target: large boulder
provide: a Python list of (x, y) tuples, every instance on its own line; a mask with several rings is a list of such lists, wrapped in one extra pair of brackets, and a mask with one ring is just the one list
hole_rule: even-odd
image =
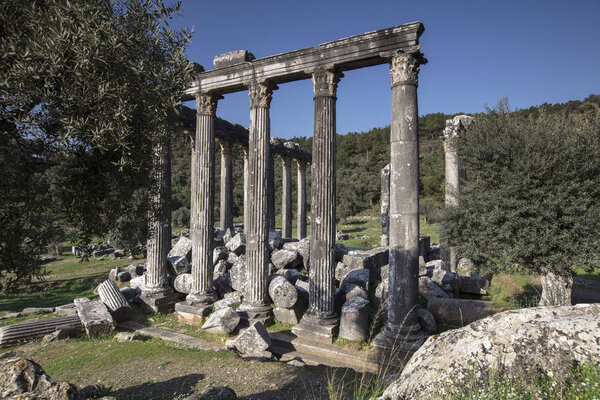
[[(239, 256), (245, 253), (246, 245), (246, 238), (243, 233), (239, 233), (234, 236), (226, 243), (225, 247), (231, 252)], [(213, 256), (214, 258), (214, 253)]]
[(600, 304), (582, 304), (575, 306), (553, 307), (541, 307), (507, 311), (473, 323), (463, 328), (452, 330), (430, 337), (408, 362), (399, 378), (387, 388), (381, 399), (405, 400), (416, 399), (445, 398), (452, 387), (464, 387), (473, 383), (484, 386), (489, 372), (494, 371), (508, 377), (519, 377), (535, 375), (540, 371), (556, 371), (560, 368), (567, 368), (580, 363), (600, 363)]
[(40, 365), (31, 360), (9, 355), (0, 359), (0, 398), (5, 399), (27, 399), (50, 400), (75, 400), (80, 398), (76, 387), (68, 383), (55, 383), (44, 371)]
[(225, 307), (216, 311), (210, 315), (202, 327), (202, 329), (208, 331), (206, 332), (221, 334), (229, 334), (236, 328), (240, 321), (240, 317), (237, 312), (230, 307)]
[(310, 237), (306, 237), (301, 239), (298, 243), (298, 245), (297, 250), (300, 255), (302, 258), (304, 267), (308, 270), (310, 267)]
[(77, 298), (74, 301), (77, 312), (86, 332), (89, 337), (96, 337), (111, 333), (116, 328), (116, 323), (114, 320), (105, 304), (100, 301), (91, 301), (86, 298)]
[(186, 294), (190, 294), (193, 281), (193, 277), (191, 273), (185, 273), (177, 276), (174, 280), (173, 286), (175, 290), (180, 293)]
[(289, 250), (282, 249), (274, 251), (271, 256), (271, 261), (275, 268), (279, 270), (279, 269), (290, 268), (295, 268), (302, 265), (302, 260), (298, 252)]
[(228, 347), (232, 347), (236, 349), (244, 356), (252, 358), (269, 358), (273, 355), (267, 350), (271, 345), (271, 340), (268, 332), (261, 322), (257, 321), (234, 339), (227, 343)]

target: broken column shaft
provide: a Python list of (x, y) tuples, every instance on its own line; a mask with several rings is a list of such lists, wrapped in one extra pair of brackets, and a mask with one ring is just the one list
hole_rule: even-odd
[(282, 174), (283, 180), (282, 184), (283, 188), (282, 191), (282, 237), (287, 238), (292, 238), (292, 163), (291, 158), (283, 156), (282, 158)]
[(272, 312), (267, 300), (269, 254), (267, 249), (269, 232), (267, 196), (270, 153), (270, 124), (269, 111), (272, 93), (276, 86), (265, 83), (255, 83), (249, 87), (250, 107), (251, 114), (250, 121), (248, 179), (248, 223), (246, 243), (247, 275), (247, 290), (245, 290), (243, 303), (238, 309), (241, 313), (242, 318), (250, 320), (268, 318)]
[(373, 342), (376, 347), (394, 351), (409, 352), (416, 349), (422, 343), (423, 337), (417, 318), (418, 296), (419, 207), (418, 128), (417, 90), (419, 65), (427, 62), (417, 50), (411, 53), (397, 52), (392, 56), (390, 66), (392, 82), (392, 112), (390, 140), (391, 144), (390, 183), (389, 271), (388, 315), (385, 327)]
[(192, 246), (192, 274), (193, 278), (191, 292), (185, 299), (190, 305), (200, 304), (206, 305), (216, 300), (217, 296), (213, 283), (213, 262), (212, 258), (214, 229), (213, 222), (214, 190), (214, 164), (215, 130), (216, 109), (219, 96), (214, 93), (196, 93), (197, 112), (196, 135), (193, 143), (192, 162), (192, 189), (190, 214)]

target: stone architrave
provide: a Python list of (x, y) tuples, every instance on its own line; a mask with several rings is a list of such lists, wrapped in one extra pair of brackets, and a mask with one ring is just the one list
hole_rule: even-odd
[(399, 51), (389, 54), (392, 92), (392, 111), (390, 140), (391, 144), (390, 185), (389, 274), (388, 311), (386, 325), (374, 340), (374, 345), (388, 354), (396, 352), (409, 353), (417, 349), (423, 342), (425, 337), (421, 330), (417, 317), (418, 298), (419, 216), (418, 121), (417, 92), (419, 65), (428, 62), (419, 51), (420, 46), (416, 46), (409, 51)]
[(292, 162), (291, 158), (283, 156), (285, 157), (281, 157), (282, 163), (282, 175), (283, 179), (282, 186), (282, 238), (292, 238)]
[(297, 164), (297, 233), (298, 239), (303, 239), (306, 235), (307, 222), (306, 207), (306, 162), (301, 160), (296, 160)]
[(146, 269), (141, 299), (157, 311), (168, 311), (168, 307), (158, 305), (170, 304), (173, 293), (168, 284), (167, 276), (168, 264), (168, 254), (171, 247), (171, 211), (169, 206), (171, 194), (170, 138), (168, 134), (155, 144), (154, 149), (153, 189), (150, 194), (149, 233), (147, 244), (147, 254)]
[(191, 183), (192, 189), (190, 218), (192, 243), (192, 284), (191, 293), (187, 295), (186, 302), (190, 305), (205, 305), (217, 301), (217, 293), (213, 284), (213, 246), (214, 232), (213, 217), (214, 195), (214, 159), (215, 137), (215, 124), (217, 103), (220, 96), (214, 93), (196, 93), (197, 112), (196, 135), (193, 142)]
[(233, 230), (233, 188), (232, 165), (232, 157), (231, 153), (232, 149), (232, 142), (227, 140), (220, 139), (221, 159), (220, 194), (220, 228), (224, 233), (228, 229)]
[(272, 314), (272, 310), (267, 299), (269, 262), (268, 242), (269, 238), (269, 229), (267, 197), (270, 152), (270, 124), (269, 111), (272, 93), (276, 86), (263, 82), (262, 83), (254, 82), (249, 88), (250, 105), (251, 115), (250, 122), (248, 183), (249, 191), (248, 223), (246, 243), (247, 277), (247, 289), (244, 294), (243, 302), (238, 309), (243, 319), (251, 320), (268, 318)]
[[(458, 205), (458, 195), (460, 191), (461, 181), (464, 181), (464, 171), (459, 164), (456, 151), (456, 141), (463, 130), (472, 122), (473, 117), (465, 115), (458, 115), (452, 119), (446, 120), (446, 126), (443, 133), (445, 160), (445, 203), (446, 207)], [(458, 258), (456, 252), (451, 248), (449, 257), (446, 254), (444, 258), (449, 258), (451, 270), (456, 272), (456, 267), (458, 263)]]
[(336, 97), (337, 85), (343, 74), (337, 71), (324, 69), (313, 72), (314, 101), (315, 105), (313, 144), (311, 219), (311, 255), (309, 277), (309, 303), (308, 310), (300, 324), (294, 327), (294, 333), (300, 336), (305, 335), (331, 341), (337, 332), (340, 319), (335, 310), (335, 243), (336, 227), (335, 212), (336, 194), (335, 185), (336, 131)]
[(381, 179), (381, 231), (382, 233), (380, 245), (383, 246), (389, 246), (389, 219), (390, 197), (390, 164), (388, 164), (380, 171)]

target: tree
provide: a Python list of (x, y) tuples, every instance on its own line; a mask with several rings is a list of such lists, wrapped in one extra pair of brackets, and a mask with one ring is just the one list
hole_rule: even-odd
[(470, 258), (483, 272), (511, 272), (541, 274), (543, 290), (541, 304), (570, 304), (570, 289), (575, 268), (580, 267), (588, 271), (598, 267), (600, 259), (600, 157), (600, 107), (593, 107), (585, 111), (548, 113), (543, 107), (534, 115), (525, 116), (521, 113), (510, 111), (506, 100), (502, 100), (496, 108), (478, 116), (456, 144), (459, 161), (465, 169), (467, 180), (461, 188), (458, 206), (447, 208), (440, 233), (461, 256)]
[(0, 181), (0, 220), (4, 226), (0, 234), (0, 278), (7, 278), (10, 287), (40, 271), (34, 255), (39, 254), (50, 240), (53, 227), (58, 223), (72, 228), (72, 232), (82, 245), (96, 235), (102, 236), (112, 230), (118, 218), (128, 213), (128, 218), (146, 220), (148, 207), (138, 207), (136, 192), (151, 187), (152, 150), (154, 143), (166, 137), (172, 129), (182, 89), (191, 77), (192, 67), (185, 57), (185, 45), (192, 34), (186, 30), (173, 32), (166, 21), (178, 12), (180, 4), (170, 7), (159, 0), (90, 0), (82, 2), (63, 0), (34, 1), (6, 0), (0, 3), (0, 159), (3, 171)]

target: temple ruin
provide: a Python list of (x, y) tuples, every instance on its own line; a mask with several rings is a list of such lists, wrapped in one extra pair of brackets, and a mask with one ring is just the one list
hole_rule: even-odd
[[(417, 96), (419, 66), (427, 62), (420, 51), (419, 38), (425, 28), (416, 22), (329, 42), (314, 47), (257, 59), (248, 51), (238, 51), (215, 57), (213, 70), (199, 72), (194, 80), (185, 90), (184, 101), (196, 99), (196, 125), (192, 154), (191, 238), (193, 243), (191, 272), (193, 277), (192, 288), (181, 308), (197, 308), (201, 315), (217, 298), (213, 277), (213, 252), (214, 156), (218, 100), (229, 93), (247, 90), (250, 98), (250, 124), (247, 148), (244, 215), (246, 278), (243, 302), (237, 310), (244, 321), (267, 321), (273, 314), (268, 297), (269, 254), (268, 249), (269, 235), (274, 226), (273, 175), (273, 155), (278, 148), (289, 153), (282, 161), (284, 171), (283, 220), (283, 237), (291, 236), (291, 158), (298, 160), (299, 188), (299, 236), (305, 235), (304, 173), (308, 159), (300, 157), (292, 145), (272, 146), (270, 134), (270, 103), (277, 86), (295, 80), (312, 79), (314, 87), (314, 129), (313, 133), (310, 256), (308, 311), (293, 331), (297, 336), (313, 340), (331, 341), (338, 331), (340, 318), (335, 309), (336, 165), (336, 91), (344, 71), (386, 63), (390, 65), (392, 97), (389, 226), (389, 287), (386, 325), (373, 342), (376, 347), (384, 349), (410, 349), (420, 344), (424, 336), (417, 321), (419, 234)], [(222, 172), (221, 211), (221, 228), (231, 227), (229, 182), (230, 158), (230, 143), (220, 139)], [(163, 277), (166, 263), (158, 260), (155, 268), (148, 268), (148, 273)], [(148, 291), (154, 305), (161, 303), (157, 289)], [(146, 277), (146, 287), (157, 287), (152, 278)]]

